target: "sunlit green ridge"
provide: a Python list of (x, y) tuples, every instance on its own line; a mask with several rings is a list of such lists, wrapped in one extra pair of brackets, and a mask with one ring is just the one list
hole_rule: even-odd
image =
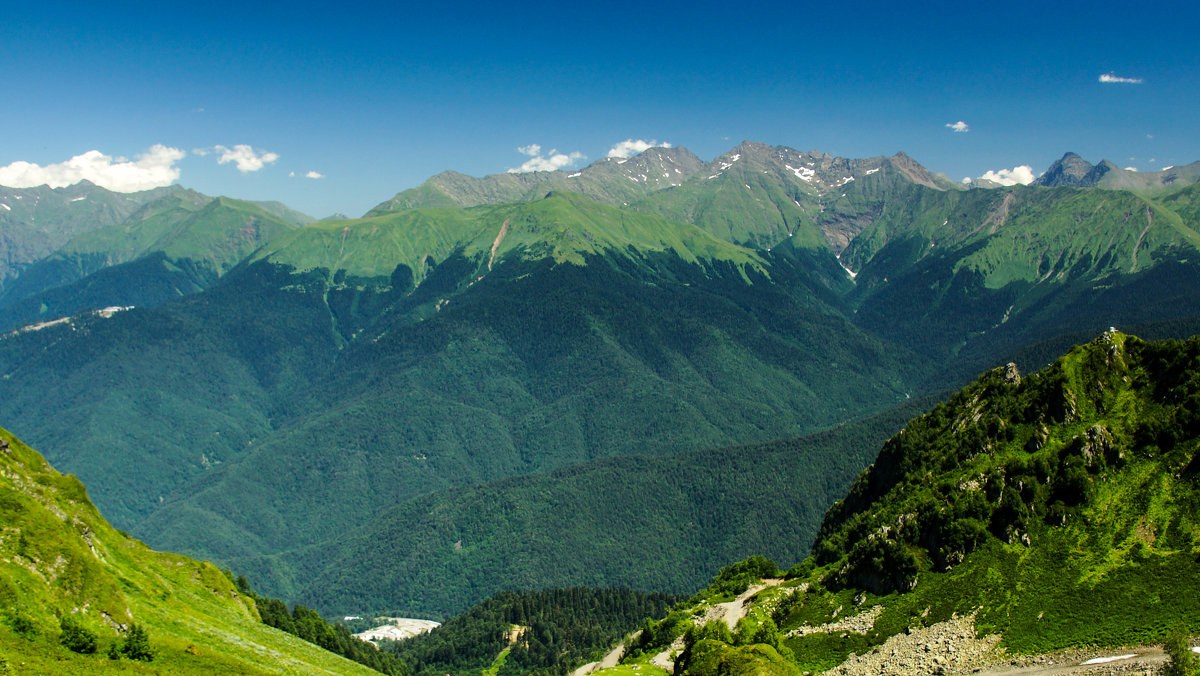
[(586, 257), (605, 254), (627, 257), (669, 252), (688, 262), (720, 260), (762, 271), (762, 261), (751, 252), (714, 237), (697, 228), (652, 215), (633, 213), (598, 204), (573, 193), (554, 193), (532, 203), (454, 209), (422, 208), (354, 220), (318, 222), (273, 241), (254, 257), (292, 266), (299, 270), (323, 269), (364, 278), (388, 277), (401, 265), (408, 267), (419, 284), (431, 265), (457, 252), (479, 262), (484, 273), (505, 257), (516, 254), (527, 260), (551, 258), (558, 263), (584, 264)]

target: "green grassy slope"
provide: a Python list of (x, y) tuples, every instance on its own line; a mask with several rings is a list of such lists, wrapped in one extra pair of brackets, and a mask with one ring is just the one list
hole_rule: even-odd
[[(8, 672), (41, 674), (138, 673), (208, 674), (375, 673), (261, 624), (253, 602), (239, 594), (227, 576), (210, 564), (152, 550), (110, 526), (93, 507), (82, 484), (75, 477), (58, 474), (38, 454), (4, 431), (0, 431), (0, 513), (4, 527), (0, 545), (0, 663)], [(112, 661), (104, 654), (134, 622), (148, 631), (153, 662)], [(98, 651), (92, 655), (73, 652), (59, 644), (60, 620), (69, 616), (98, 638)]]
[(323, 269), (332, 277), (336, 273), (367, 279), (389, 279), (400, 265), (408, 269), (413, 284), (421, 284), (432, 265), (456, 253), (477, 262), (481, 276), (497, 261), (514, 252), (526, 259), (549, 257), (558, 262), (583, 263), (584, 257), (601, 253), (637, 257), (669, 250), (684, 261), (719, 260), (762, 268), (754, 254), (717, 239), (690, 225), (666, 221), (655, 216), (634, 214), (599, 204), (574, 193), (554, 193), (529, 203), (461, 209), (416, 209), (350, 221), (322, 221), (274, 240), (252, 258), (291, 266), (301, 271)]

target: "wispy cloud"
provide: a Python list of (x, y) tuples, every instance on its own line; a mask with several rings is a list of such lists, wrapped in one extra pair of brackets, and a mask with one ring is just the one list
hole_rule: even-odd
[(214, 151), (221, 153), (217, 160), (219, 164), (236, 163), (237, 170), (244, 173), (259, 171), (267, 164), (274, 163), (279, 157), (278, 153), (256, 150), (249, 145), (243, 144), (237, 144), (231, 148), (221, 145), (214, 146)]
[(86, 179), (104, 188), (118, 192), (133, 192), (169, 185), (180, 177), (180, 170), (173, 165), (187, 155), (186, 151), (157, 144), (132, 161), (106, 155), (97, 150), (91, 150), (61, 163), (44, 166), (22, 161), (18, 161), (0, 168), (0, 185), (19, 188), (33, 187), (45, 184), (53, 188), (64, 187)]
[(1022, 165), (1009, 169), (1002, 169), (994, 171), (990, 170), (977, 179), (989, 181), (1005, 186), (1010, 186), (1019, 184), (1023, 185), (1027, 185), (1033, 182), (1036, 177), (1030, 165)]
[(309, 170), (305, 175), (306, 178), (313, 179), (319, 179), (324, 178), (324, 175), (314, 170)]
[(1143, 83), (1143, 78), (1131, 78), (1118, 76), (1112, 73), (1107, 73), (1099, 76), (1098, 80), (1101, 83), (1137, 84)]
[(943, 126), (951, 129), (957, 133), (964, 133), (969, 132), (969, 124), (961, 120), (954, 123), (948, 123)]
[(635, 140), (630, 138), (615, 144), (607, 153), (607, 157), (621, 159), (628, 158), (641, 153), (650, 148), (656, 147), (671, 148), (671, 144), (666, 142), (660, 143), (654, 140), (646, 141), (641, 139)]
[(524, 173), (536, 171), (552, 171), (572, 166), (578, 161), (587, 158), (582, 153), (575, 151), (568, 153), (559, 153), (556, 149), (552, 149), (543, 156), (541, 146), (537, 144), (531, 144), (526, 146), (518, 147), (517, 151), (532, 158), (523, 163), (520, 167), (508, 169), (508, 173)]

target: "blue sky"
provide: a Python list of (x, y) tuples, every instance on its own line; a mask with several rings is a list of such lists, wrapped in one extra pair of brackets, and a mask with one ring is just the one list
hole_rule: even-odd
[[(929, 168), (959, 179), (1026, 164), (1039, 173), (1067, 150), (1146, 171), (1200, 160), (1200, 14), (1195, 2), (1123, 3), (956, 3), (576, 2), (474, 3), (190, 3), (37, 3), (7, 8), (0, 22), (0, 117), (7, 127), (0, 148), (0, 179), (21, 174), (12, 163), (31, 162), (41, 172), (95, 149), (90, 165), (144, 160), (121, 171), (179, 183), (208, 194), (279, 200), (319, 218), (338, 211), (353, 216), (447, 168), (474, 175), (504, 172), (530, 159), (516, 149), (532, 145), (585, 156), (572, 166), (584, 166), (627, 138), (682, 144), (707, 161), (745, 139), (850, 157), (907, 153)], [(1102, 74), (1138, 82), (1100, 82)], [(948, 127), (962, 120), (968, 132)]]

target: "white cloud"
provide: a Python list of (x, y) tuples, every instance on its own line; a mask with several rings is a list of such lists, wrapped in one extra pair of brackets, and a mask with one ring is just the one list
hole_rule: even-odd
[(536, 171), (552, 171), (569, 167), (587, 156), (577, 151), (566, 153), (559, 153), (556, 149), (552, 149), (544, 155), (541, 154), (541, 146), (537, 144), (532, 144), (517, 148), (518, 152), (531, 157), (519, 167), (508, 169), (508, 173), (524, 173)]
[(1003, 169), (996, 171), (990, 170), (978, 178), (978, 180), (987, 180), (1005, 186), (1010, 186), (1019, 184), (1023, 185), (1027, 185), (1033, 182), (1036, 178), (1031, 167), (1027, 165), (1023, 165), (1008, 169)]
[(1142, 78), (1132, 78), (1117, 76), (1112, 73), (1107, 73), (1099, 76), (1099, 82), (1104, 83), (1138, 84), (1144, 83)]
[(0, 185), (19, 188), (33, 187), (45, 184), (53, 188), (64, 187), (86, 179), (99, 186), (118, 192), (133, 192), (169, 185), (180, 177), (180, 170), (173, 165), (187, 155), (186, 151), (157, 144), (132, 161), (105, 155), (97, 150), (91, 150), (61, 163), (44, 166), (22, 161), (18, 161), (0, 168)]
[(951, 129), (957, 133), (965, 133), (969, 131), (969, 125), (961, 120), (955, 123), (948, 123), (943, 126)]
[(964, 177), (961, 182), (965, 185), (970, 185), (973, 181), (974, 180), (970, 177)]
[(255, 150), (250, 145), (238, 144), (230, 148), (220, 145), (215, 146), (213, 150), (222, 153), (218, 159), (218, 164), (225, 164), (231, 162), (235, 162), (239, 171), (243, 173), (247, 173), (261, 170), (267, 164), (275, 162), (279, 157), (276, 153)]
[(306, 178), (313, 179), (319, 179), (324, 178), (324, 175), (314, 170), (309, 170), (305, 175)]
[(1123, 168), (1127, 171), (1136, 172), (1139, 170), (1135, 167), (1133, 166), (1130, 166)]
[(651, 141), (627, 139), (616, 144), (607, 152), (607, 157), (612, 158), (621, 159), (628, 158), (641, 153), (650, 148), (657, 147), (670, 148), (671, 144), (666, 142), (662, 143), (652, 140)]

